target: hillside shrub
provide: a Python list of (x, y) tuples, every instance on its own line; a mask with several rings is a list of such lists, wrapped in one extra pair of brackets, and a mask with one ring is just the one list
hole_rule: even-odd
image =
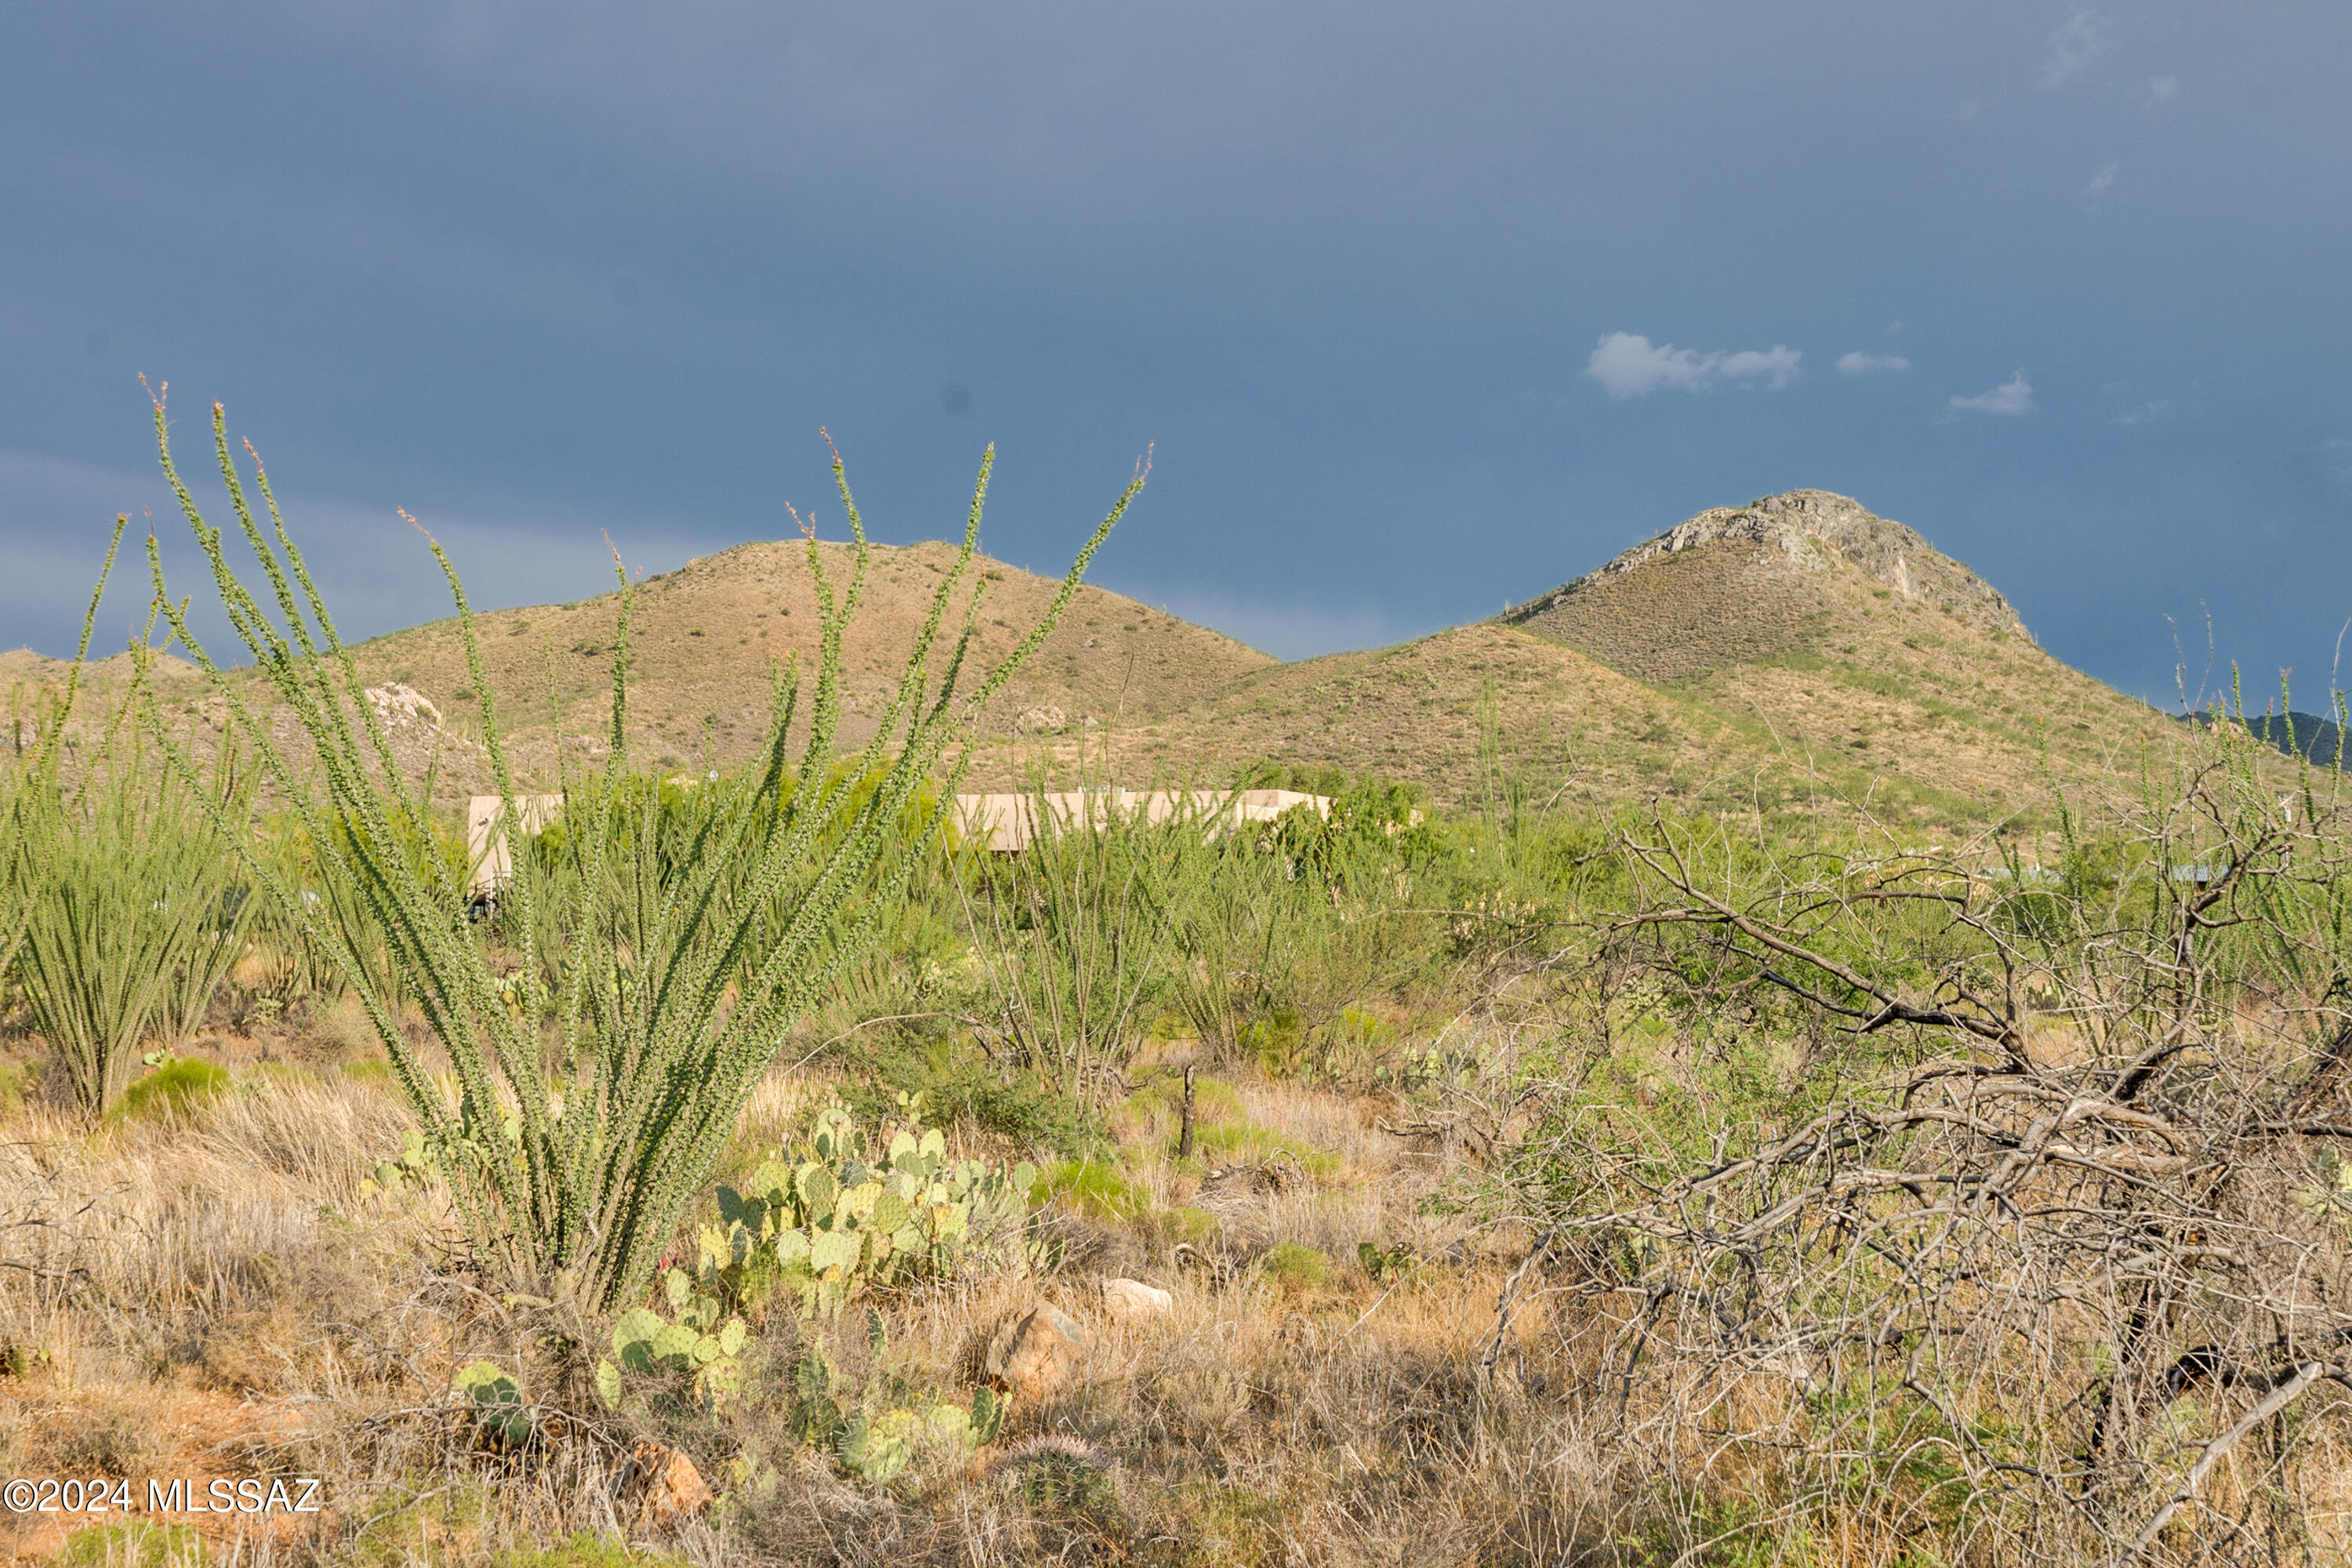
[[(1549, 1331), (1601, 1399), (1579, 1406), (1586, 1440), (1612, 1457), (1622, 1489), (1672, 1488), (1701, 1526), (1781, 1542), (1902, 1537), (1925, 1561), (2234, 1561), (2250, 1540), (2298, 1540), (2341, 1479), (2343, 1388), (2352, 1384), (2352, 1235), (2341, 1151), (2352, 1127), (2352, 807), (2334, 771), (2309, 766), (2284, 797), (2259, 738), (2221, 726), (2086, 827), (2063, 794), (2038, 855), (1980, 846), (1898, 853), (1862, 837), (1800, 842), (1721, 823), (1654, 821), (1620, 840), (1633, 896), (1557, 963), (1591, 1022), (1523, 1059), (1486, 1164), (1491, 1221), (1512, 1222), (1529, 1241), (1481, 1342), (1480, 1375), (1497, 1379), (1562, 1269), (1630, 1304)], [(1739, 1408), (1743, 1436), (1718, 1447), (1725, 1409)]]
[(128, 1085), (112, 1113), (122, 1121), (150, 1119), (167, 1114), (179, 1115), (216, 1098), (229, 1088), (231, 1078), (227, 1070), (215, 1063), (195, 1058), (171, 1058)]
[(20, 946), (36, 910), (63, 870), (53, 852), (66, 828), (58, 805), (59, 765), (68, 726), (74, 716), (98, 609), (129, 519), (119, 515), (83, 621), (77, 649), (61, 694), (40, 701), (31, 716), (32, 745), (26, 748), (24, 721), (16, 721), (9, 748), (0, 759), (0, 975), (12, 974)]
[(987, 1011), (975, 1026), (998, 1036), (1002, 1055), (1050, 1085), (1059, 1097), (1091, 1112), (1108, 1101), (1155, 1020), (1175, 931), (1178, 872), (1208, 835), (1203, 815), (1189, 807), (1157, 824), (1118, 810), (1099, 791), (1088, 789), (1075, 820), (1059, 820), (1040, 788), (1033, 798), (1037, 831), (1022, 855), (973, 857), (966, 895), (966, 916), (987, 980)]
[(1264, 1278), (1287, 1297), (1304, 1294), (1320, 1288), (1328, 1279), (1330, 1265), (1328, 1256), (1318, 1249), (1298, 1243), (1284, 1243), (1273, 1247), (1260, 1261), (1259, 1268)]

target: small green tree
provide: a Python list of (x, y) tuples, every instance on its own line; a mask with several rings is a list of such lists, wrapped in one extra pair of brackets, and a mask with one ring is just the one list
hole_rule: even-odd
[[(213, 443), (237, 525), (259, 563), (272, 605), (247, 587), (176, 471), (161, 397), (154, 409), (160, 456), (231, 623), (310, 752), (307, 765), (272, 735), (268, 719), (194, 637), (149, 546), (159, 611), (210, 683), (314, 847), (320, 875), (355, 891), (456, 1071), (454, 1106), (405, 1039), (374, 965), (257, 855), (249, 867), (286, 918), (330, 955), (374, 1025), (477, 1253), (521, 1295), (597, 1311), (618, 1306), (642, 1288), (793, 1021), (866, 944), (878, 910), (916, 857), (890, 852), (940, 833), (941, 810), (919, 805), (937, 774), (950, 794), (969, 763), (971, 720), (1056, 625), (1094, 553), (1145, 481), (1145, 464), (1080, 552), (1044, 618), (993, 670), (965, 680), (985, 580), (971, 571), (994, 449), (984, 454), (959, 557), (943, 579), (870, 740), (847, 766), (833, 765), (844, 705), (840, 647), (866, 582), (867, 542), (837, 453), (833, 469), (856, 546), (847, 588), (837, 595), (806, 524), (819, 615), (814, 690), (803, 712), (796, 663), (778, 672), (764, 752), (741, 778), (712, 782), (683, 842), (616, 829), (644, 789), (629, 764), (626, 680), (631, 592), (625, 573), (614, 651), (609, 752), (601, 776), (570, 779), (565, 810), (580, 850), (573, 876), (511, 880), (499, 924), (520, 939), (521, 968), (505, 975), (432, 858), (429, 806), (399, 773), (389, 739), (254, 458), (266, 525), (250, 503), (216, 404)], [(450, 585), (509, 843), (524, 842), (515, 785), (467, 601), (449, 557), (427, 538)], [(535, 931), (555, 931), (567, 950), (552, 987), (542, 979)], [(146, 721), (184, 768), (185, 759), (152, 702)], [(942, 629), (962, 595), (961, 630), (942, 648)], [(542, 895), (562, 900), (551, 921), (533, 906)]]

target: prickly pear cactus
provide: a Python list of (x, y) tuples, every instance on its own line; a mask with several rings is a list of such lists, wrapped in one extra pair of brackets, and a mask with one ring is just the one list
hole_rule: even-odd
[(378, 1191), (396, 1194), (421, 1187), (441, 1177), (440, 1165), (419, 1131), (411, 1127), (404, 1132), (402, 1152), (398, 1160), (379, 1162), (370, 1180), (362, 1180), (362, 1191), (372, 1194)]
[(471, 1363), (458, 1372), (453, 1381), (453, 1391), (467, 1400), (478, 1436), (486, 1447), (506, 1451), (521, 1447), (530, 1436), (533, 1423), (516, 1380), (492, 1363), (484, 1361)]
[(863, 1394), (852, 1389), (823, 1349), (817, 1334), (809, 1335), (794, 1369), (794, 1405), (803, 1438), (830, 1454), (843, 1472), (879, 1486), (891, 1480), (919, 1458), (934, 1454), (959, 1462), (998, 1437), (1007, 1408), (993, 1392), (982, 1386), (968, 1407), (910, 1386), (905, 1378), (888, 1370), (888, 1340), (882, 1316), (869, 1308), (866, 1331), (868, 1374)]
[(965, 1459), (992, 1438), (1001, 1426), (1003, 1411), (983, 1390), (982, 1397), (992, 1400), (985, 1435), (978, 1414), (979, 1399), (971, 1409), (944, 1400), (919, 1406), (895, 1406), (868, 1418), (861, 1415), (850, 1420), (837, 1440), (836, 1456), (843, 1469), (873, 1484), (886, 1483), (905, 1469), (919, 1455), (940, 1454), (952, 1459)]
[(723, 1278), (743, 1271), (756, 1257), (772, 1258), (805, 1317), (833, 1318), (868, 1284), (953, 1277), (967, 1262), (981, 1260), (1025, 1272), (1036, 1260), (1029, 1229), (1028, 1196), (1038, 1173), (1025, 1162), (1009, 1168), (948, 1160), (942, 1131), (923, 1126), (919, 1096), (898, 1100), (905, 1122), (880, 1148), (838, 1103), (817, 1111), (806, 1134), (754, 1170), (743, 1191), (719, 1190), (720, 1223), (703, 1227), (699, 1248), (702, 1268)]
[(661, 1287), (671, 1311), (669, 1318), (651, 1308), (635, 1308), (618, 1316), (612, 1331), (613, 1357), (600, 1361), (595, 1374), (597, 1393), (608, 1407), (618, 1407), (625, 1389), (624, 1373), (686, 1376), (695, 1400), (713, 1410), (741, 1389), (741, 1352), (751, 1339), (748, 1327), (740, 1317), (724, 1316), (719, 1298), (697, 1289), (695, 1277), (680, 1268), (666, 1269)]

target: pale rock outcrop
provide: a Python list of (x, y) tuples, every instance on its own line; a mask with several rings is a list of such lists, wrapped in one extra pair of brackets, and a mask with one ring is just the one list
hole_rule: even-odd
[(1630, 549), (1553, 594), (1526, 605), (1509, 619), (1519, 620), (1556, 607), (1579, 590), (1635, 571), (1663, 558), (1717, 543), (1759, 545), (1777, 554), (1790, 571), (1825, 571), (1839, 558), (1906, 600), (1921, 601), (1992, 631), (2030, 640), (2030, 635), (2007, 598), (1966, 566), (1943, 555), (1912, 528), (1873, 514), (1853, 499), (1824, 490), (1801, 489), (1761, 499), (1747, 506), (1709, 509)]
[(1101, 1288), (1105, 1315), (1113, 1321), (1131, 1325), (1148, 1322), (1167, 1315), (1173, 1310), (1173, 1296), (1168, 1291), (1126, 1277), (1104, 1279)]

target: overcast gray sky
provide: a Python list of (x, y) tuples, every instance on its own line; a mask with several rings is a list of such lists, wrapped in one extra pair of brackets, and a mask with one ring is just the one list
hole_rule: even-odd
[[(2352, 7), (2330, 4), (1813, 4), (1004, 5), (17, 3), (0, 48), (0, 544), (10, 565), (0, 641), (66, 652), (112, 513), (159, 505), (137, 372), (166, 379), (191, 449), (214, 396), (261, 448), (352, 630), (372, 633), (446, 611), (400, 505), (449, 541), (482, 603), (579, 596), (609, 582), (600, 529), (647, 569), (788, 527), (782, 504), (826, 500), (822, 423), (840, 443), (877, 535), (898, 542), (955, 531), (982, 445), (1000, 444), (987, 547), (1019, 564), (1057, 568), (1153, 441), (1153, 486), (1100, 561), (1097, 580), (1288, 656), (1402, 639), (1533, 595), (1699, 509), (1802, 485), (1849, 492), (1985, 573), (2058, 655), (2133, 691), (2169, 696), (2177, 622), (2201, 668), (2205, 621), (2264, 691), (2285, 664), (2314, 707), (2352, 600), (2352, 321), (2344, 302), (2352, 201)], [(110, 595), (100, 633), (117, 646), (145, 598), (139, 578)]]

